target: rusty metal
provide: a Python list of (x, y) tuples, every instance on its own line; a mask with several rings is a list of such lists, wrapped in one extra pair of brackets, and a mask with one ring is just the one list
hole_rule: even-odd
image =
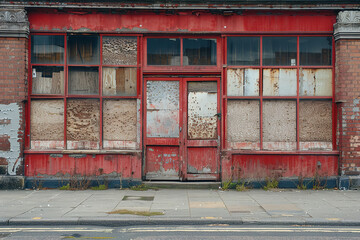
[(263, 95), (266, 96), (296, 96), (297, 92), (297, 70), (295, 69), (264, 69), (263, 72)]
[(300, 83), (300, 95), (303, 96), (332, 96), (332, 69), (301, 69), (300, 71), (300, 75), (299, 79)]
[(227, 95), (230, 96), (259, 96), (259, 69), (228, 69), (227, 72)]

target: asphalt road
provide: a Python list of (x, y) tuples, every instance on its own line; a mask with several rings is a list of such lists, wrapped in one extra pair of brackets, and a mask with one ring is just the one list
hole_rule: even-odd
[(284, 239), (360, 239), (360, 227), (344, 227), (290, 226), (249, 226), (243, 225), (239, 226), (219, 225), (208, 225), (204, 226), (155, 226), (113, 227), (78, 226), (74, 227), (68, 226), (61, 227), (39, 226), (18, 227), (14, 226), (0, 227), (0, 239), (3, 240), (27, 240), (34, 239), (38, 240), (47, 239), (51, 240), (66, 239), (113, 239), (154, 240), (172, 240), (187, 239), (185, 240), (214, 239), (239, 239), (250, 240), (267, 239), (267, 240)]

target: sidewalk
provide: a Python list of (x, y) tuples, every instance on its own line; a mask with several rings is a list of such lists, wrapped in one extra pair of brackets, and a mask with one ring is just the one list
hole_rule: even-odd
[[(159, 224), (166, 225), (185, 224), (189, 225), (202, 224), (273, 224), (292, 225), (296, 224), (323, 225), (360, 226), (360, 191), (312, 190), (301, 191), (297, 190), (278, 190), (274, 191), (252, 190), (244, 192), (213, 190), (165, 189), (157, 190), (138, 191), (109, 189), (111, 190), (97, 191), (91, 190), (79, 191), (43, 190), (39, 191), (29, 190), (0, 191), (0, 225), (106, 225), (117, 226)], [(125, 214), (110, 214), (106, 213), (118, 209), (133, 211), (143, 211), (160, 212), (165, 215), (151, 216), (141, 216)]]

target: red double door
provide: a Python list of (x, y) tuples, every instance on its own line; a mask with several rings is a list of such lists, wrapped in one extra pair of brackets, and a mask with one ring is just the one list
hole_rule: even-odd
[(218, 78), (144, 78), (145, 87), (144, 106), (145, 119), (144, 124), (144, 138), (145, 154), (144, 171), (145, 179), (150, 180), (219, 180), (220, 138), (220, 117), (219, 94), (220, 84)]

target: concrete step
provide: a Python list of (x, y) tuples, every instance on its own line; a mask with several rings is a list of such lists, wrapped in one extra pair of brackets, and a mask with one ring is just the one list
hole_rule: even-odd
[(189, 182), (169, 181), (143, 181), (143, 184), (147, 186), (152, 188), (171, 189), (219, 189), (221, 186), (221, 182)]

